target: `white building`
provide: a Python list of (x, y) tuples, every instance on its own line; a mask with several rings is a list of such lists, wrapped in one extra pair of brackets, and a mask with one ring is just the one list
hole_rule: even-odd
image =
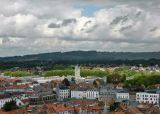
[(0, 99), (0, 109), (3, 107), (6, 102), (9, 102), (13, 99), (9, 98), (2, 98), (4, 99)]
[(129, 100), (129, 93), (116, 93), (116, 97), (117, 101), (119, 99)]
[(136, 101), (139, 103), (143, 102), (144, 103), (158, 104), (159, 104), (159, 94), (152, 93), (140, 92), (138, 93), (136, 93)]
[(71, 90), (71, 98), (84, 99), (82, 98), (87, 99), (99, 99), (99, 91), (97, 90)]
[(60, 86), (56, 88), (57, 97), (59, 101), (64, 101), (62, 100), (66, 99), (70, 98), (70, 89), (67, 87), (63, 85)]
[(69, 98), (70, 98), (70, 90), (68, 89), (59, 89), (57, 96), (58, 94), (58, 100), (62, 101), (63, 100)]
[(10, 97), (6, 98), (0, 99), (0, 109), (3, 107), (6, 102), (9, 102), (13, 100), (16, 101), (16, 105), (19, 106), (24, 105), (24, 103), (19, 99), (17, 98), (13, 98)]

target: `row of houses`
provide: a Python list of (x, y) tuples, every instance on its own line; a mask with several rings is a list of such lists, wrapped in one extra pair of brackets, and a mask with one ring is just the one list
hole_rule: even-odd
[(67, 87), (64, 85), (59, 85), (56, 90), (57, 94), (58, 100), (62, 101), (62, 100), (70, 98), (81, 99), (98, 99), (99, 97), (99, 91), (98, 89), (93, 87), (93, 85), (81, 83), (82, 84), (74, 84), (69, 87)]
[[(104, 91), (102, 94), (101, 89), (102, 88), (95, 88), (89, 84), (86, 84), (82, 83), (84, 84), (73, 85), (69, 88), (70, 87), (65, 87), (64, 85), (58, 86), (56, 90), (58, 99), (59, 101), (63, 101), (63, 100), (71, 98), (71, 99), (75, 98), (76, 99), (90, 99), (105, 100), (102, 98), (106, 97), (106, 99), (109, 99), (109, 97), (113, 99), (115, 99), (115, 101), (121, 102), (126, 100), (129, 104), (130, 99), (130, 95), (131, 96), (129, 92), (122, 91), (112, 89), (112, 91), (108, 90), (107, 89), (105, 94)], [(141, 92), (137, 92), (134, 97), (135, 102), (140, 103), (148, 103), (152, 104), (159, 105), (160, 101), (160, 94), (158, 93)]]

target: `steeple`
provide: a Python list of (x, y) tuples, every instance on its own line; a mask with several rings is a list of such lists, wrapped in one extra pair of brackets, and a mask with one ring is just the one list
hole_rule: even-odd
[(80, 109), (78, 113), (79, 114), (83, 114), (83, 112), (81, 108)]
[(103, 109), (103, 114), (109, 114), (109, 112), (107, 108), (106, 102), (105, 101), (104, 111)]

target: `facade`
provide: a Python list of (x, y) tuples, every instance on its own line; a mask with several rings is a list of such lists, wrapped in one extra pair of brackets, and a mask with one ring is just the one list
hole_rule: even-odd
[(116, 93), (116, 99), (118, 99), (129, 100), (129, 93)]
[(85, 91), (81, 90), (82, 91), (78, 90), (71, 90), (71, 98), (84, 99), (99, 99), (99, 91), (95, 90), (83, 90)]
[(62, 85), (58, 87), (57, 87), (56, 91), (57, 95), (57, 99), (60, 101), (64, 101), (62, 100), (66, 99), (70, 98), (70, 89), (67, 87), (63, 85)]
[(136, 101), (139, 103), (143, 103), (141, 102), (146, 103), (155, 104), (159, 104), (159, 100), (160, 98), (159, 99), (159, 94), (153, 93), (139, 92), (140, 93), (136, 93)]
[(36, 95), (30, 97), (30, 105), (39, 105), (45, 103), (53, 103), (56, 99), (56, 95), (54, 94), (49, 95), (45, 95), (41, 94), (43, 95), (36, 94)]

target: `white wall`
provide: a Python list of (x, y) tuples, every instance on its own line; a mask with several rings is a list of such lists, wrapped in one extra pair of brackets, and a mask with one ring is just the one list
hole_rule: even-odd
[(129, 93), (116, 93), (116, 99), (124, 99), (129, 100)]
[(84, 99), (82, 98), (90, 99), (94, 99), (99, 98), (99, 92), (97, 91), (83, 91), (71, 90), (71, 98)]
[(12, 100), (11, 98), (3, 98), (5, 99), (0, 99), (0, 108), (2, 108), (6, 102), (8, 102)]
[(136, 93), (136, 101), (140, 103), (142, 102), (147, 103), (147, 102), (153, 104), (159, 104), (159, 94), (150, 93), (140, 92), (138, 93)]
[(66, 99), (64, 98), (69, 98), (70, 96), (70, 90), (69, 89), (61, 90), (63, 89), (58, 89), (57, 91), (58, 99), (61, 100)]

